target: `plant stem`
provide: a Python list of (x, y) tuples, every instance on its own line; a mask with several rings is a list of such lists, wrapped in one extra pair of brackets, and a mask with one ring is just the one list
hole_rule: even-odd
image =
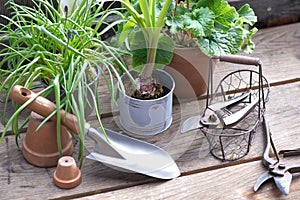
[(155, 61), (154, 61), (156, 53), (156, 48), (149, 48), (148, 59), (147, 64), (145, 66), (143, 71), (141, 75), (141, 79), (143, 80), (147, 80), (151, 79), (152, 75), (152, 72), (154, 68)]
[(156, 55), (157, 51), (157, 47), (160, 33), (154, 28), (153, 32), (149, 34), (148, 35), (149, 42), (147, 58), (147, 63), (144, 68), (142, 72), (141, 77), (140, 77), (142, 81), (145, 80), (150, 80), (152, 77), (152, 73), (154, 69)]
[(178, 3), (178, 0), (176, 0), (175, 5), (174, 12), (174, 16), (176, 16), (176, 12)]

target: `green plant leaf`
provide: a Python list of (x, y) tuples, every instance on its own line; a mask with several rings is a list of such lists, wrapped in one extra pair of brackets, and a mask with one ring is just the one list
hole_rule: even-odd
[(166, 65), (170, 63), (173, 56), (173, 52), (175, 45), (174, 41), (169, 37), (161, 34), (159, 39), (157, 53), (155, 63), (155, 69), (162, 68)]
[[(114, 48), (105, 41), (102, 40), (108, 30), (114, 31), (117, 21), (108, 24), (106, 20), (109, 16), (123, 15), (120, 8), (111, 8), (106, 10), (103, 6), (106, 1), (90, 0), (82, 0), (82, 3), (76, 8), (70, 9), (68, 13), (63, 13), (58, 4), (53, 1), (45, 0), (30, 0), (35, 5), (31, 7), (16, 1), (10, 0), (7, 3), (7, 7), (11, 12), (11, 17), (1, 16), (7, 20), (7, 24), (0, 24), (0, 44), (3, 48), (0, 51), (1, 60), (0, 65), (7, 65), (5, 70), (0, 68), (0, 94), (9, 94), (13, 85), (22, 85), (27, 88), (37, 88), (41, 79), (49, 84), (43, 93), (38, 93), (39, 96), (49, 97), (50, 93), (56, 90), (56, 98), (55, 102), (57, 109), (62, 108), (68, 111), (77, 106), (71, 101), (72, 94), (79, 86), (84, 87), (87, 81), (87, 75), (88, 71), (84, 69), (83, 63), (87, 63), (92, 66), (99, 65), (111, 66), (111, 73), (109, 75), (111, 80), (120, 79), (118, 67), (129, 75), (128, 71), (120, 60), (124, 54), (122, 49)], [(16, 112), (6, 121), (6, 112), (9, 101), (8, 95), (4, 100), (4, 112), (0, 116), (6, 122), (4, 132), (1, 134), (0, 143), (9, 128), (12, 127), (18, 137), (20, 126), (19, 119), (19, 114), (25, 105), (16, 108)], [(84, 109), (79, 102), (79, 111), (83, 114)], [(99, 122), (102, 120), (98, 109), (97, 117)], [(85, 121), (79, 121), (81, 128)], [(136, 19), (140, 20), (143, 18), (138, 15)], [(7, 40), (9, 41), (9, 45), (2, 42)], [(64, 93), (65, 97), (61, 97), (59, 93)], [(98, 95), (96, 95), (94, 101), (98, 101)], [(118, 66), (113, 64), (118, 62)], [(27, 123), (26, 121), (21, 127)]]
[(174, 17), (166, 20), (166, 24), (169, 28), (169, 30), (171, 34), (175, 34), (179, 32), (182, 28), (182, 16), (176, 16)]
[(231, 28), (228, 33), (213, 32), (209, 37), (202, 37), (198, 38), (199, 46), (203, 53), (210, 56), (225, 54), (234, 54), (238, 53), (243, 43), (243, 30), (240, 28)]
[(131, 66), (136, 69), (136, 70), (141, 71), (147, 60), (147, 45), (143, 34), (142, 31), (137, 31), (130, 35), (130, 46), (132, 55)]
[(257, 22), (257, 17), (254, 12), (252, 8), (250, 8), (249, 4), (246, 4), (244, 5), (237, 11), (239, 15), (240, 19), (241, 17), (245, 23), (247, 23), (252, 26), (253, 25)]
[(117, 43), (119, 46), (122, 45), (122, 44), (126, 39), (127, 38), (130, 31), (135, 25), (136, 23), (135, 19), (131, 17), (124, 25), (122, 28), (122, 32), (118, 35), (118, 41)]
[[(186, 32), (190, 32), (192, 33), (194, 37), (205, 36), (211, 33), (212, 30), (214, 26), (214, 19), (215, 17), (213, 12), (212, 12), (207, 8), (198, 8), (200, 9), (196, 9), (191, 12), (187, 12), (184, 16), (183, 14), (181, 21), (182, 20), (183, 25), (182, 29), (186, 31)], [(207, 20), (202, 20), (205, 19)]]
[(204, 7), (208, 7), (215, 15), (215, 20), (216, 26), (222, 29), (229, 29), (234, 21), (234, 19), (238, 17), (238, 15), (235, 9), (235, 8), (230, 6), (227, 1), (223, 0), (200, 0), (197, 5), (197, 6)]
[(242, 50), (246, 53), (252, 53), (255, 47), (255, 45), (251, 38), (253, 37), (253, 35), (259, 30), (256, 28), (254, 28), (252, 29), (246, 32), (248, 32), (248, 33), (246, 37), (246, 41), (244, 45), (243, 43)]
[(56, 124), (57, 142), (59, 155), (60, 157), (64, 154), (62, 154), (61, 135), (61, 122), (60, 105), (61, 105), (60, 100), (61, 96), (60, 94), (60, 90), (59, 75), (56, 75), (53, 81), (54, 89), (55, 93), (56, 109)]
[(184, 6), (179, 5), (178, 7), (177, 5), (176, 12), (175, 16), (180, 16), (185, 14), (189, 12), (191, 12)]
[[(148, 52), (147, 44), (143, 35), (142, 31), (137, 31), (133, 36), (131, 40), (131, 44), (132, 60), (131, 64), (134, 69), (140, 72), (142, 71), (147, 62), (147, 58)], [(174, 41), (169, 37), (165, 35), (161, 34), (160, 34), (158, 42), (156, 57), (155, 62), (155, 68), (161, 68), (167, 64), (169, 64), (173, 56), (173, 50), (175, 46)]]

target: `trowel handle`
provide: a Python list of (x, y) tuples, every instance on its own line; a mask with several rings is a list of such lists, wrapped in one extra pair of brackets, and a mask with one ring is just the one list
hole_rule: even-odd
[[(27, 108), (35, 112), (44, 117), (48, 117), (51, 114), (56, 110), (56, 105), (52, 102), (45, 98), (41, 96), (37, 96), (37, 94), (30, 90), (25, 88), (24, 87), (19, 85), (15, 85), (12, 89), (10, 93), (10, 98), (17, 103), (17, 104), (22, 105), (32, 98), (35, 98), (35, 100), (31, 102), (31, 103), (27, 105)], [(67, 113), (63, 110), (60, 111), (61, 115), (61, 120), (62, 124), (66, 126), (68, 128), (73, 132), (77, 134), (79, 133), (78, 122), (76, 116), (73, 115), (69, 113)], [(49, 119), (55, 121), (56, 119), (56, 115), (55, 115)]]
[(217, 58), (221, 61), (223, 62), (227, 62), (239, 64), (250, 65), (254, 65), (256, 66), (261, 65), (260, 59), (256, 57), (252, 57), (239, 55), (220, 55), (219, 57), (215, 57)]

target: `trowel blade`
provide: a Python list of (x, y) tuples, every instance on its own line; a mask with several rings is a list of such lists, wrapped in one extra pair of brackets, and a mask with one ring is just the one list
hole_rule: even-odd
[[(107, 150), (98, 145), (99, 141), (96, 145), (99, 146), (92, 153), (87, 156), (87, 158), (98, 161), (102, 162), (107, 165), (116, 167), (118, 167), (114, 169), (123, 169), (123, 170), (135, 172), (162, 179), (171, 179), (176, 177), (180, 175), (180, 172), (175, 162), (169, 154), (161, 148), (158, 147), (150, 143), (130, 137), (121, 133), (115, 132), (106, 128), (105, 131), (108, 139), (108, 143), (110, 147), (116, 151), (121, 156), (111, 156), (107, 154)], [(105, 137), (101, 133), (101, 129), (98, 128), (97, 131), (102, 136), (98, 137), (93, 137), (97, 139), (101, 137)], [(102, 141), (107, 141), (102, 138)]]
[(99, 161), (108, 166), (116, 170), (131, 173), (138, 173), (146, 175), (152, 177), (162, 179), (172, 179), (177, 177), (181, 174), (175, 162), (170, 162), (169, 164), (153, 167), (149, 161), (148, 159), (148, 163), (146, 162), (141, 162), (138, 160), (130, 160), (120, 159), (113, 157), (106, 156), (95, 152), (91, 152), (87, 157), (88, 158), (97, 161)]

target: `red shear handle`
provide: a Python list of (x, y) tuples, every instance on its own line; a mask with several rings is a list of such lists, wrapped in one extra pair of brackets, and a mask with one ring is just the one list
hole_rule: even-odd
[[(12, 89), (10, 94), (10, 98), (17, 103), (17, 104), (22, 105), (26, 102), (32, 98), (37, 98), (26, 107), (44, 117), (47, 117), (56, 110), (56, 105), (52, 102), (45, 98), (41, 96), (37, 96), (37, 94), (19, 85), (15, 85)], [(77, 119), (74, 115), (67, 113), (63, 110), (61, 110), (61, 119), (62, 124), (66, 126), (68, 128), (73, 132), (77, 134), (79, 133), (79, 131)], [(49, 119), (55, 121), (56, 119), (56, 115), (55, 115)]]
[(220, 57), (219, 55), (219, 60), (225, 62), (235, 63), (238, 64), (253, 65), (257, 66), (261, 64), (260, 59), (256, 57), (252, 57), (237, 55), (221, 55)]

